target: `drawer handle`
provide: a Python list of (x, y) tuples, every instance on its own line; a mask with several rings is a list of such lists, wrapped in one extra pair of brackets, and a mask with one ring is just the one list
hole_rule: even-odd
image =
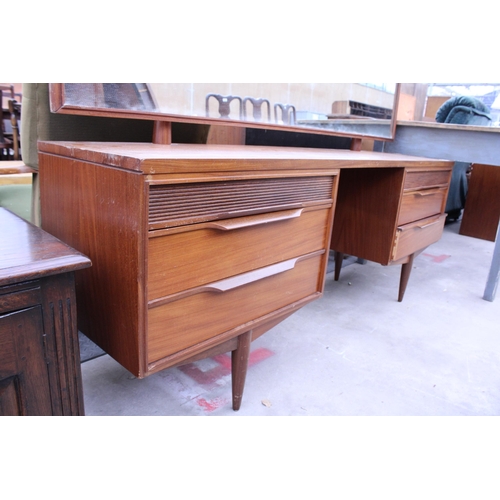
[(269, 277), (288, 271), (294, 268), (299, 258), (293, 259), (269, 266), (236, 276), (219, 281), (202, 287), (204, 291), (225, 292), (260, 280)]
[(206, 225), (207, 227), (224, 231), (228, 231), (237, 229), (265, 224), (273, 222), (282, 221), (300, 217), (302, 213), (303, 209), (299, 209), (289, 210), (278, 212), (262, 214), (231, 219), (211, 222)]
[(440, 222), (438, 221), (440, 220), (436, 220), (436, 221), (431, 222), (427, 224), (421, 226), (417, 226), (418, 229), (424, 229), (428, 227), (432, 226)]
[(312, 257), (324, 254), (324, 250), (320, 250), (310, 254), (292, 259), (229, 278), (205, 285), (187, 290), (169, 296), (150, 301), (148, 305), (149, 309), (161, 306), (171, 302), (198, 294), (207, 292), (212, 293), (223, 293), (254, 282), (292, 270), (299, 261)]
[(424, 197), (427, 196), (431, 196), (439, 193), (440, 191), (439, 189), (436, 189), (432, 190), (428, 190), (424, 192), (420, 191), (414, 193), (414, 196)]

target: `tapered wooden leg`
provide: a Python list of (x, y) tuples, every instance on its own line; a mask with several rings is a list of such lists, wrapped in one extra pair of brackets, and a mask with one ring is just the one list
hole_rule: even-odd
[(409, 255), (409, 262), (402, 265), (401, 275), (400, 279), (400, 283), (398, 301), (402, 302), (406, 289), (408, 283), (412, 268), (415, 254)]
[(335, 281), (339, 280), (341, 270), (344, 257), (344, 254), (336, 251), (334, 253), (335, 266), (334, 277)]
[(232, 351), (231, 355), (232, 357), (232, 386), (233, 408), (234, 411), (238, 411), (241, 405), (248, 365), (252, 335), (252, 330), (239, 336), (236, 350)]

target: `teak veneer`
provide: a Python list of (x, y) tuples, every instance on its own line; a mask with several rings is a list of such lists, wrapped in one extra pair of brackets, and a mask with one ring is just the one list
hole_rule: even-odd
[(426, 165), (410, 165), (387, 169), (373, 168), (343, 169), (341, 173), (337, 207), (333, 229), (331, 247), (335, 252), (335, 280), (339, 279), (344, 253), (385, 265), (401, 264), (402, 268), (398, 298), (399, 303), (403, 300), (415, 257), (427, 247), (441, 238), (446, 216), (444, 212), (451, 176), (452, 164), (448, 162), (439, 162), (430, 159)]
[[(42, 224), (45, 229), (91, 258), (93, 267), (78, 274), (76, 288), (79, 304), (79, 328), (133, 374), (141, 378), (164, 369), (223, 352), (233, 352), (233, 409), (240, 408), (251, 342), (304, 305), (320, 297), (323, 292), (339, 179), (340, 169), (376, 169), (376, 175), (393, 172), (403, 178), (408, 167), (429, 170), (444, 163), (396, 155), (338, 150), (209, 145), (40, 142), (40, 162)], [(403, 192), (399, 187), (393, 195), (396, 205)], [(409, 213), (422, 212), (409, 201)]]
[(250, 342), (304, 305), (321, 296), (323, 290), (339, 170), (327, 153), (298, 152), (280, 149), (139, 144), (40, 143), (42, 222), (44, 228), (91, 257), (94, 266), (77, 277), (80, 329), (138, 378), (218, 352), (233, 351), (233, 408), (238, 409), (241, 401)]
[(499, 193), (500, 179), (500, 167), (493, 165), (477, 164), (473, 164), (467, 197), (459, 233), (463, 235), (496, 242), (500, 220), (500, 197)]

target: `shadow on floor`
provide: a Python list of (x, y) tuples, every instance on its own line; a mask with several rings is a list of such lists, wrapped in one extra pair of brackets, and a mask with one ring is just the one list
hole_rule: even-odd
[(92, 360), (105, 354), (106, 353), (81, 332), (78, 332), (79, 337), (80, 351), (80, 359), (81, 363)]

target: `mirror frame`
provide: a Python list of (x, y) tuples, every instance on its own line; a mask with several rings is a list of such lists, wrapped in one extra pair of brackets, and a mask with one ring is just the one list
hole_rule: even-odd
[[(275, 130), (332, 136), (346, 137), (356, 139), (365, 139), (381, 141), (393, 141), (395, 137), (399, 99), (401, 84), (397, 82), (394, 97), (393, 113), (390, 123), (390, 130), (389, 137), (373, 135), (328, 130), (321, 128), (316, 129), (297, 125), (285, 125), (273, 123), (262, 123), (251, 121), (222, 119), (214, 117), (193, 117), (141, 110), (132, 110), (116, 108), (86, 107), (66, 103), (64, 83), (49, 83), (51, 112), (56, 113), (117, 118), (125, 118), (149, 120), (156, 122), (173, 122), (228, 126)], [(99, 84), (95, 84), (97, 96), (99, 92)]]

